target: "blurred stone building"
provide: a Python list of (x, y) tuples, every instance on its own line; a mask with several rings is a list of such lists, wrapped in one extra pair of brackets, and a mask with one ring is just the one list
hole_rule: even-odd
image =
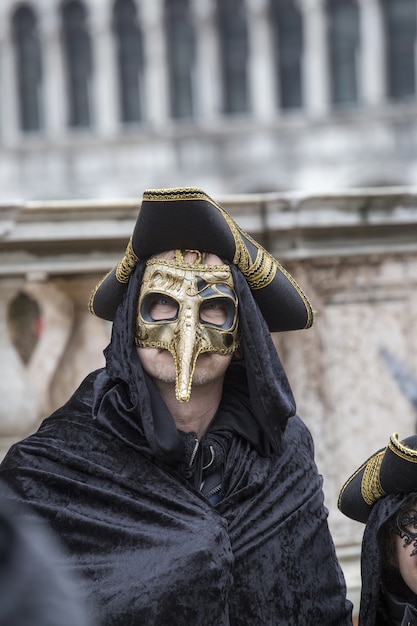
[(145, 187), (200, 185), (212, 194), (289, 190), (331, 190), (353, 187), (414, 184), (417, 170), (416, 47), (416, 0), (65, 0), (2, 0), (0, 10), (0, 199), (30, 199), (140, 197)]

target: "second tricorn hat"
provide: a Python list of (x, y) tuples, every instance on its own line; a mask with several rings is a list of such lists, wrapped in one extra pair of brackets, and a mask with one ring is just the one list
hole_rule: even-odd
[(271, 332), (309, 328), (313, 322), (313, 312), (309, 301), (293, 277), (259, 244), (239, 227), (230, 215), (203, 191), (197, 188), (175, 188), (145, 191), (137, 220), (124, 257), (113, 270), (109, 272), (93, 291), (89, 306), (91, 313), (108, 320), (112, 320), (126, 288), (131, 271), (139, 260), (167, 250), (195, 250), (212, 253), (237, 266), (246, 279)]
[(340, 511), (350, 518), (360, 522), (366, 523), (373, 506), (382, 497), (396, 493), (417, 493), (417, 435), (413, 435), (401, 441), (398, 440), (398, 434), (394, 433), (390, 438), (387, 446), (377, 451), (359, 467), (356, 471), (345, 483), (340, 492), (338, 500), (338, 507)]

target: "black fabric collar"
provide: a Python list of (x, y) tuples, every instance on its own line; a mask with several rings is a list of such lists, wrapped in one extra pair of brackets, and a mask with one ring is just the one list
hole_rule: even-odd
[[(386, 607), (390, 622), (395, 626), (400, 626), (404, 623), (417, 623), (417, 611), (414, 604), (414, 606), (410, 601), (391, 593), (386, 592), (384, 595), (386, 603)], [(409, 622), (407, 616), (413, 619), (413, 622)], [(413, 593), (414, 598), (414, 602), (417, 600)]]
[[(230, 366), (226, 377), (221, 404), (201, 443), (202, 447), (211, 446), (213, 437), (222, 442), (223, 449), (227, 449), (231, 433), (238, 435), (253, 445), (262, 456), (269, 456), (270, 446), (252, 412), (246, 383), (246, 370), (243, 362), (237, 362)], [(130, 408), (128, 390), (123, 382), (116, 382), (109, 378), (104, 369), (97, 377), (94, 384), (94, 394), (93, 415), (107, 430), (130, 445), (150, 455), (153, 447), (149, 445), (140, 415)], [(149, 400), (149, 405), (153, 418), (153, 437), (162, 456), (171, 463), (189, 464), (196, 437), (193, 433), (185, 434), (178, 431), (172, 416), (150, 377), (144, 373), (144, 392)]]
[[(268, 456), (270, 452), (270, 447), (252, 411), (248, 391), (246, 368), (243, 361), (234, 361), (229, 367), (226, 375), (221, 403), (217, 412), (207, 430), (202, 442), (210, 437), (216, 436), (227, 440), (230, 433), (235, 433), (253, 445), (262, 456)], [(150, 377), (145, 372), (145, 379), (155, 423), (155, 434), (161, 449), (167, 451), (180, 450), (180, 440), (184, 446), (184, 435), (181, 435), (177, 430), (172, 416)], [(193, 448), (193, 444), (188, 444), (187, 449)], [(194, 441), (196, 436), (191, 432), (191, 437)], [(185, 454), (183, 446), (180, 453)]]

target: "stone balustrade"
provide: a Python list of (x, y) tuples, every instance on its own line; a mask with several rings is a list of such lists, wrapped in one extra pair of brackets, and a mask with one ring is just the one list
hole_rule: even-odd
[[(273, 335), (297, 399), (298, 412), (313, 432), (318, 467), (323, 476), (329, 522), (348, 584), (349, 594), (357, 607), (360, 579), (358, 559), (363, 526), (343, 517), (336, 506), (338, 492), (345, 479), (377, 448), (385, 446), (391, 434), (398, 431), (400, 439), (416, 432), (417, 399), (417, 190), (406, 188), (385, 188), (325, 194), (274, 193), (217, 198), (247, 232), (264, 244), (298, 280), (309, 297), (317, 314), (313, 329)], [(64, 402), (88, 372), (104, 364), (103, 350), (110, 339), (111, 325), (91, 315), (86, 308), (90, 292), (99, 279), (121, 258), (135, 222), (140, 203), (137, 199), (116, 201), (25, 202), (0, 206), (0, 452), (2, 456), (13, 442), (34, 431), (42, 419)], [(17, 341), (26, 330), (25, 326), (11, 329), (10, 306), (18, 294), (24, 294), (38, 305), (42, 323), (28, 359), (22, 360)]]

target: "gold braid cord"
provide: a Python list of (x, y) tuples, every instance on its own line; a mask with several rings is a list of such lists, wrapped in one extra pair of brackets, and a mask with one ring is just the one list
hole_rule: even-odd
[(187, 200), (204, 200), (214, 204), (213, 200), (203, 191), (197, 188), (187, 187), (186, 188), (150, 189), (146, 190), (143, 195), (143, 201), (164, 201)]
[(372, 456), (368, 461), (365, 466), (361, 484), (361, 493), (365, 503), (371, 506), (380, 498), (386, 495), (382, 487), (380, 480), (380, 470), (382, 462), (386, 449), (384, 449)]
[(408, 447), (401, 443), (398, 439), (398, 433), (394, 433), (390, 438), (388, 446), (391, 451), (397, 456), (409, 462), (413, 463), (417, 463), (417, 450)]
[(116, 278), (119, 282), (123, 284), (127, 284), (129, 280), (131, 273), (138, 262), (140, 258), (134, 253), (132, 245), (132, 237), (131, 237), (128, 244), (126, 249), (125, 254), (121, 262), (119, 262), (116, 268)]
[(257, 247), (257, 255), (254, 263), (242, 238), (241, 230), (226, 213), (224, 216), (234, 237), (235, 243), (235, 255), (233, 261), (245, 277), (251, 289), (256, 290), (266, 287), (274, 280), (277, 269), (277, 262), (267, 251), (259, 246), (250, 236), (245, 233), (246, 238)]
[[(254, 240), (251, 236), (244, 232), (234, 224), (234, 228), (229, 225), (235, 238), (236, 250), (234, 262), (242, 272), (252, 290), (262, 289), (270, 284), (274, 279), (278, 270), (289, 281), (303, 302), (307, 313), (307, 320), (304, 328), (312, 327), (313, 319), (313, 310), (307, 297), (292, 276), (285, 269), (282, 265)], [(240, 235), (241, 232), (251, 243), (258, 248), (257, 256), (255, 262), (252, 264), (250, 255)]]
[[(253, 291), (262, 289), (268, 286), (274, 279), (278, 270), (286, 277), (303, 301), (307, 314), (307, 320), (304, 328), (309, 328), (313, 322), (313, 311), (310, 303), (306, 296), (294, 279), (276, 259), (263, 248), (249, 235), (240, 228), (222, 207), (216, 204), (216, 208), (221, 212), (233, 235), (235, 242), (235, 253), (233, 262), (239, 269), (245, 277), (250, 287)], [(249, 252), (242, 238), (242, 235), (257, 248), (257, 257), (253, 263)]]
[(95, 296), (97, 292), (101, 286), (111, 273), (112, 272), (114, 268), (108, 272), (98, 283), (94, 288), (90, 296), (88, 307), (89, 311), (94, 315), (96, 315), (96, 313), (94, 309), (94, 304)]

